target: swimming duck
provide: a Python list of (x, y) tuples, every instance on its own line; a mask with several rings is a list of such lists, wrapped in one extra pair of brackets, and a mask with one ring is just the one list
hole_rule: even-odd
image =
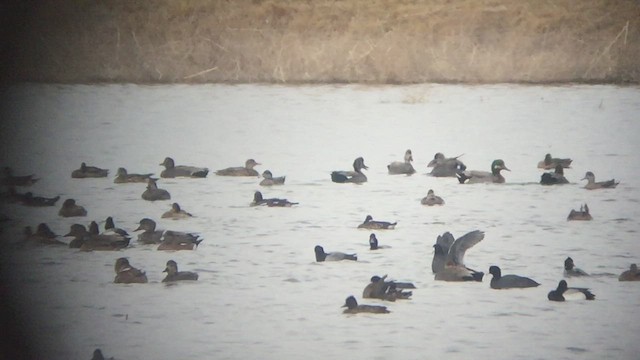
[(432, 261), (432, 271), (434, 274), (444, 269), (448, 252), (455, 240), (454, 236), (449, 232), (445, 232), (444, 234), (438, 235), (437, 239), (436, 244), (433, 245), (434, 249), (434, 255)]
[(285, 182), (285, 176), (279, 177), (273, 177), (273, 175), (270, 170), (266, 170), (262, 173), (263, 179), (263, 180), (258, 184), (262, 186), (283, 185)]
[(578, 211), (572, 209), (569, 214), (567, 218), (568, 222), (570, 220), (592, 220), (592, 217), (589, 212), (589, 209), (586, 203), (585, 205), (581, 205), (580, 210)]
[(434, 190), (430, 189), (429, 188), (427, 196), (421, 199), (421, 204), (424, 205), (430, 206), (439, 205), (444, 205), (444, 200), (440, 197), (435, 195)]
[(71, 175), (72, 178), (99, 178), (108, 176), (108, 169), (104, 169), (97, 167), (93, 166), (89, 166), (83, 161), (80, 168), (73, 171)]
[(565, 259), (564, 266), (564, 276), (566, 277), (583, 276), (589, 276), (589, 274), (582, 270), (576, 267), (573, 260), (570, 256)]
[(594, 300), (596, 296), (587, 288), (582, 288), (568, 287), (566, 280), (561, 280), (558, 285), (557, 289), (553, 290), (548, 293), (548, 299), (551, 301), (557, 301), (561, 302), (567, 300), (575, 299), (579, 299)]
[(182, 209), (178, 203), (173, 203), (171, 208), (172, 209), (162, 214), (161, 218), (168, 218), (176, 220), (181, 219), (192, 217), (193, 215), (189, 213)]
[(158, 246), (157, 250), (194, 250), (203, 241), (198, 234), (176, 231), (166, 230), (164, 234), (162, 242)]
[(619, 277), (619, 281), (640, 281), (640, 273), (636, 264), (634, 263), (635, 264), (631, 264), (629, 270), (624, 271)]
[(345, 303), (342, 307), (348, 308), (342, 312), (346, 314), (369, 313), (390, 313), (386, 306), (376, 305), (358, 305), (357, 301), (354, 296), (350, 296), (346, 298)]
[(149, 178), (147, 183), (147, 187), (145, 191), (141, 194), (142, 199), (149, 201), (164, 200), (168, 200), (171, 198), (170, 194), (167, 190), (158, 188), (157, 184), (155, 180), (151, 178)]
[(354, 171), (333, 171), (331, 174), (331, 178), (333, 182), (340, 183), (362, 183), (367, 181), (366, 174), (362, 173), (362, 169), (369, 169), (364, 163), (364, 159), (361, 157), (359, 157), (354, 160), (353, 165)]
[(40, 223), (37, 228), (35, 234), (30, 226), (26, 226), (24, 230), (24, 238), (22, 242), (18, 244), (19, 246), (32, 245), (38, 246), (41, 245), (68, 245), (63, 242), (56, 239), (57, 235), (44, 223)]
[(540, 284), (533, 280), (529, 278), (521, 276), (515, 275), (501, 275), (501, 269), (497, 266), (490, 266), (489, 273), (493, 275), (489, 286), (493, 289), (527, 288), (540, 286)]
[(199, 167), (180, 165), (176, 166), (174, 161), (171, 157), (166, 157), (163, 162), (158, 165), (165, 166), (165, 170), (162, 171), (160, 176), (163, 178), (187, 177), (196, 178), (205, 178), (209, 172), (208, 168), (204, 167)]
[(570, 182), (565, 178), (562, 165), (558, 164), (555, 168), (553, 173), (550, 172), (542, 174), (540, 184), (545, 185), (566, 184)]
[(31, 192), (27, 192), (24, 194), (22, 194), (21, 203), (26, 206), (38, 207), (51, 206), (55, 206), (56, 202), (60, 199), (60, 195), (52, 198), (48, 198), (40, 196), (34, 196)]
[(314, 249), (316, 260), (316, 262), (330, 261), (334, 261), (349, 260), (357, 261), (357, 254), (347, 254), (340, 252), (334, 252), (326, 253), (321, 245), (317, 245)]
[(66, 237), (73, 236), (74, 238), (69, 245), (70, 248), (78, 248), (84, 251), (90, 251), (94, 250), (101, 251), (112, 251), (126, 248), (129, 244), (130, 238), (117, 234), (112, 234), (108, 235), (102, 234), (95, 235), (90, 232), (81, 224), (72, 224), (69, 234), (63, 235)]
[(585, 180), (585, 178), (588, 182), (585, 186), (586, 189), (591, 190), (596, 189), (611, 188), (615, 188), (619, 183), (620, 182), (615, 182), (615, 179), (607, 180), (609, 181), (596, 182), (594, 173), (590, 171), (586, 172), (585, 177), (580, 180)]
[(125, 168), (121, 167), (117, 171), (117, 175), (115, 179), (114, 178), (114, 182), (119, 184), (124, 183), (143, 183), (148, 181), (154, 173), (142, 174), (129, 174)]
[(383, 245), (379, 245), (378, 240), (375, 234), (373, 233), (371, 233), (369, 237), (369, 240), (370, 250), (376, 250), (380, 249), (389, 248), (389, 246)]
[(384, 221), (374, 221), (371, 215), (367, 215), (363, 223), (358, 226), (358, 228), (365, 229), (394, 229), (397, 224), (397, 222), (392, 223)]
[(398, 299), (409, 299), (412, 295), (412, 291), (402, 291), (402, 289), (410, 288), (415, 289), (414, 285), (410, 283), (397, 283), (393, 281), (386, 281), (387, 275), (382, 276), (384, 277), (375, 276), (371, 277), (370, 282), (363, 290), (363, 298), (375, 298), (388, 301), (394, 301)]
[(557, 167), (559, 165), (564, 168), (570, 168), (571, 162), (572, 164), (572, 159), (568, 158), (560, 159), (562, 158), (552, 158), (551, 154), (546, 154), (544, 160), (539, 162), (537, 166), (539, 168), (547, 170), (553, 169)]
[(30, 175), (14, 176), (11, 167), (4, 167), (4, 177), (0, 180), (0, 184), (6, 186), (12, 187), (13, 186), (30, 186), (37, 182), (39, 179), (34, 177), (36, 175)]
[(265, 199), (260, 191), (256, 191), (254, 194), (254, 198), (250, 205), (251, 206), (256, 206), (265, 205), (269, 207), (290, 207), (299, 203), (295, 202), (291, 202), (286, 199), (273, 198), (269, 198)]
[[(481, 281), (484, 274), (483, 272), (478, 272), (466, 267), (463, 261), (466, 250), (472, 247), (483, 239), (484, 239), (484, 232), (477, 230), (468, 233), (454, 241), (451, 245), (446, 255), (445, 259), (444, 268), (438, 270), (435, 275), (435, 280), (448, 281)], [(441, 246), (437, 242), (436, 247)]]
[(216, 175), (225, 176), (259, 176), (259, 173), (253, 168), (256, 166), (261, 164), (257, 162), (253, 159), (249, 159), (245, 161), (245, 167), (232, 167), (221, 169), (216, 171)]
[(459, 172), (466, 170), (466, 166), (458, 159), (461, 155), (457, 157), (451, 158), (446, 158), (443, 153), (438, 152), (434, 155), (434, 159), (428, 163), (427, 167), (433, 167), (430, 173), (431, 176), (438, 177), (456, 177)]
[(411, 163), (413, 160), (412, 153), (410, 149), (405, 152), (404, 158), (404, 162), (399, 162), (397, 161), (393, 162), (387, 166), (389, 174), (403, 174), (410, 175), (416, 172), (414, 168)]
[(108, 235), (111, 234), (118, 234), (122, 236), (129, 237), (129, 234), (123, 229), (115, 227), (113, 217), (110, 216), (106, 218), (105, 224), (104, 226), (105, 230), (102, 234)]
[(87, 212), (85, 208), (79, 205), (77, 205), (75, 200), (71, 198), (65, 200), (61, 208), (58, 213), (61, 217), (75, 217), (86, 216)]
[(161, 282), (173, 282), (178, 281), (189, 280), (193, 281), (198, 280), (198, 274), (194, 272), (184, 271), (178, 271), (177, 263), (173, 260), (167, 261), (165, 270), (162, 272), (167, 272), (167, 276)]
[(148, 281), (145, 272), (131, 266), (127, 258), (121, 257), (116, 260), (114, 268), (116, 275), (113, 283), (122, 283), (126, 284), (135, 283), (147, 283)]
[(505, 183), (505, 178), (501, 175), (500, 171), (503, 170), (511, 171), (506, 166), (503, 160), (497, 159), (492, 162), (491, 167), (491, 172), (479, 171), (474, 170), (470, 171), (463, 171), (457, 173), (458, 179), (461, 184), (468, 183), (468, 184), (479, 183)]
[(138, 242), (145, 244), (158, 244), (162, 242), (163, 230), (156, 230), (156, 222), (149, 218), (144, 218), (140, 220), (139, 225), (134, 231), (144, 230), (142, 233), (138, 234)]

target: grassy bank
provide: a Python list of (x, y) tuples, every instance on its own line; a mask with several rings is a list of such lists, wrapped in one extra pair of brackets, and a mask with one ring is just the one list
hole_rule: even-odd
[(5, 76), (12, 79), (55, 82), (134, 82), (141, 83), (188, 82), (273, 82), (277, 83), (334, 82), (397, 83), (450, 82), (488, 83), (499, 82), (587, 82), (640, 83), (640, 3), (636, 0), (468, 0), (394, 1), (372, 0), (335, 1), (267, 0), (201, 1), (169, 0), (147, 1), (61, 0), (36, 2), (15, 2), (10, 5), (11, 27), (5, 34)]

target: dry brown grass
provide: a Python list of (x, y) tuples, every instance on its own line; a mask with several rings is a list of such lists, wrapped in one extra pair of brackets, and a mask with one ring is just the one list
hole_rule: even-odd
[(276, 82), (281, 83), (326, 82), (401, 83), (444, 82), (492, 83), (497, 82), (631, 82), (640, 83), (640, 2), (633, 0), (467, 0), (396, 1), (386, 0), (333, 1), (329, 0), (252, 0), (215, 1), (159, 0), (155, 1), (105, 0), (64, 0), (43, 2), (23, 15), (21, 35), (8, 38), (11, 58), (15, 60), (7, 73), (14, 79), (63, 82)]

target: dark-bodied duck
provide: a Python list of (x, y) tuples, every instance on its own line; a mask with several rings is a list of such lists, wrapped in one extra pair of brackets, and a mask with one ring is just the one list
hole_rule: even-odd
[(230, 167), (222, 169), (216, 171), (216, 175), (225, 176), (259, 176), (259, 173), (253, 168), (256, 166), (261, 164), (257, 162), (253, 159), (246, 159), (244, 167)]
[(167, 261), (165, 270), (162, 272), (167, 272), (167, 276), (161, 282), (171, 282), (188, 280), (193, 281), (198, 280), (198, 274), (194, 272), (186, 271), (178, 271), (178, 267), (177, 263), (173, 260)]
[(467, 183), (467, 184), (480, 183), (505, 183), (505, 178), (501, 175), (500, 171), (503, 170), (511, 171), (506, 166), (503, 160), (497, 159), (492, 162), (491, 167), (491, 172), (473, 170), (467, 171), (458, 172), (457, 176), (460, 183), (462, 184)]
[(141, 194), (142, 199), (149, 201), (165, 200), (169, 200), (171, 198), (170, 194), (167, 190), (158, 188), (157, 184), (155, 180), (151, 178), (149, 178), (147, 183), (147, 187), (145, 191)]
[(60, 196), (50, 198), (39, 196), (34, 196), (31, 192), (27, 192), (22, 195), (21, 202), (24, 206), (38, 207), (51, 206), (55, 206), (56, 202), (60, 199)]
[(540, 184), (544, 185), (567, 184), (570, 182), (564, 177), (564, 173), (562, 165), (557, 165), (554, 172), (548, 172), (541, 175)]
[(558, 165), (564, 168), (570, 168), (573, 159), (567, 158), (552, 158), (551, 154), (548, 153), (543, 160), (538, 163), (537, 167), (546, 170), (555, 169)]
[(369, 242), (370, 250), (376, 250), (381, 249), (390, 248), (390, 246), (383, 245), (379, 245), (378, 239), (374, 233), (371, 233), (369, 237)]
[(160, 175), (163, 178), (188, 177), (193, 178), (205, 178), (209, 172), (208, 168), (204, 167), (196, 167), (192, 166), (180, 165), (176, 166), (174, 160), (170, 157), (166, 157), (163, 162), (158, 165), (165, 166), (165, 170), (162, 171)]
[(501, 289), (522, 288), (538, 287), (540, 284), (533, 280), (529, 278), (517, 275), (501, 275), (501, 269), (497, 266), (491, 266), (489, 269), (489, 273), (493, 275), (489, 286), (493, 289)]
[(371, 277), (370, 282), (363, 290), (363, 298), (375, 298), (388, 301), (394, 301), (398, 299), (409, 299), (412, 295), (412, 291), (405, 291), (401, 290), (409, 288), (413, 289), (416, 287), (411, 283), (397, 283), (393, 281), (386, 281), (387, 275), (380, 277), (378, 275)]
[(591, 190), (596, 189), (614, 188), (620, 183), (615, 181), (615, 179), (600, 182), (596, 182), (594, 173), (590, 171), (586, 172), (585, 177), (580, 180), (585, 180), (585, 179), (589, 182), (585, 185), (585, 189)]
[(113, 217), (110, 216), (106, 218), (106, 219), (104, 227), (105, 230), (102, 234), (108, 235), (113, 234), (118, 234), (122, 236), (129, 237), (130, 237), (128, 233), (124, 229), (118, 228), (116, 227), (114, 222)]
[(93, 353), (92, 359), (90, 360), (114, 360), (114, 358), (112, 357), (108, 358), (108, 359), (104, 357), (102, 352), (101, 349), (97, 348), (96, 348)]
[(138, 238), (137, 241), (146, 244), (159, 244), (162, 242), (163, 230), (156, 230), (156, 222), (149, 218), (144, 218), (140, 220), (139, 225), (134, 231), (144, 230), (142, 233), (138, 234)]
[(290, 207), (299, 203), (295, 202), (291, 202), (286, 199), (274, 198), (267, 198), (265, 199), (260, 191), (256, 191), (254, 194), (254, 198), (250, 205), (251, 206), (258, 206), (265, 205), (269, 207)]
[(640, 281), (640, 273), (636, 264), (634, 263), (635, 264), (631, 264), (629, 270), (624, 271), (619, 277), (618, 281)]
[(382, 221), (374, 221), (371, 215), (367, 215), (363, 223), (358, 226), (358, 228), (363, 229), (371, 229), (375, 230), (386, 229), (394, 229), (397, 224), (397, 222), (391, 223), (392, 222)]
[(316, 262), (333, 261), (350, 260), (357, 261), (357, 254), (348, 254), (341, 252), (334, 252), (326, 253), (321, 245), (317, 245), (314, 249), (315, 254)]
[(26, 226), (24, 230), (24, 238), (22, 242), (17, 245), (21, 246), (31, 246), (54, 245), (62, 245), (67, 246), (67, 244), (63, 242), (56, 239), (58, 236), (44, 223), (40, 223), (37, 228), (35, 234), (30, 226)]
[(457, 157), (450, 158), (446, 158), (443, 153), (438, 152), (434, 155), (434, 159), (429, 162), (427, 166), (433, 168), (429, 174), (430, 175), (436, 177), (456, 177), (459, 172), (466, 170), (466, 166), (458, 159), (461, 155)]
[(164, 234), (162, 242), (158, 246), (157, 250), (194, 250), (203, 241), (198, 234), (185, 232), (166, 230)]
[(440, 205), (444, 205), (444, 200), (440, 197), (436, 195), (432, 189), (429, 189), (426, 197), (425, 197), (421, 199), (421, 203), (422, 205), (431, 206)]
[(354, 160), (353, 165), (354, 171), (333, 171), (331, 174), (331, 178), (333, 182), (340, 183), (363, 183), (367, 181), (366, 174), (362, 173), (362, 169), (369, 169), (364, 163), (363, 157), (359, 157)]
[(568, 287), (566, 280), (561, 280), (558, 285), (556, 289), (549, 292), (548, 295), (548, 299), (551, 301), (555, 301), (562, 302), (566, 300), (594, 300), (595, 296), (588, 288), (584, 288)]
[(84, 251), (90, 251), (94, 250), (101, 251), (113, 251), (125, 248), (129, 245), (130, 238), (115, 234), (106, 235), (102, 234), (93, 234), (86, 229), (84, 225), (78, 224), (72, 224), (69, 234), (63, 235), (66, 237), (71, 236), (75, 238), (69, 244), (69, 248), (78, 248)]
[(81, 217), (87, 215), (87, 211), (83, 206), (77, 205), (75, 200), (71, 198), (65, 200), (61, 208), (58, 213), (61, 217)]
[(131, 266), (127, 258), (122, 257), (117, 259), (115, 263), (114, 268), (116, 275), (113, 283), (122, 283), (126, 284), (135, 283), (147, 283), (148, 281), (145, 272)]
[(13, 175), (13, 170), (9, 167), (4, 167), (4, 177), (0, 179), (0, 184), (6, 186), (10, 187), (17, 186), (30, 186), (37, 182), (39, 179), (34, 177), (36, 175), (27, 175), (17, 176)]
[(262, 173), (263, 179), (263, 180), (258, 184), (262, 186), (283, 185), (285, 182), (285, 176), (277, 177), (273, 177), (273, 175), (271, 171), (270, 170), (266, 170)]
[(583, 204), (585, 205), (581, 205), (580, 210), (574, 210), (573, 208), (567, 218), (568, 222), (570, 220), (583, 220), (587, 221), (592, 220), (592, 216), (590, 214), (587, 204)]
[(571, 257), (567, 257), (565, 260), (564, 265), (564, 276), (567, 277), (588, 276), (590, 275), (581, 269), (576, 267), (574, 263), (574, 261)]
[(342, 312), (346, 314), (369, 313), (390, 313), (386, 306), (376, 305), (368, 305), (364, 304), (362, 305), (358, 305), (357, 301), (354, 296), (350, 296), (346, 298), (345, 303), (342, 307), (348, 308)]
[(166, 218), (173, 219), (175, 220), (188, 218), (193, 216), (193, 215), (182, 209), (178, 203), (173, 203), (170, 210), (166, 211), (161, 217), (162, 218)]
[[(484, 274), (483, 272), (479, 272), (466, 267), (464, 264), (464, 257), (466, 250), (472, 247), (483, 239), (484, 239), (484, 232), (477, 230), (468, 233), (454, 241), (451, 245), (445, 257), (444, 268), (438, 270), (435, 275), (435, 280), (448, 281), (481, 281)], [(436, 247), (441, 246), (436, 243)]]
[(396, 161), (391, 163), (392, 164), (387, 165), (389, 175), (390, 174), (401, 174), (410, 175), (416, 172), (414, 168), (411, 163), (413, 160), (411, 149), (407, 149), (405, 153), (403, 162)]
[(125, 168), (121, 167), (117, 171), (117, 175), (114, 180), (114, 183), (120, 184), (125, 183), (144, 183), (148, 181), (154, 173), (142, 174), (129, 174)]
[(89, 166), (84, 162), (82, 162), (80, 168), (72, 171), (71, 178), (100, 178), (108, 176), (108, 169), (104, 169), (94, 166)]

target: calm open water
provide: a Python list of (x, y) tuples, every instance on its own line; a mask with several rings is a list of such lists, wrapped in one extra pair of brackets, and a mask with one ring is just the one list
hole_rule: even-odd
[[(111, 85), (99, 86), (21, 85), (2, 90), (9, 106), (2, 111), (2, 166), (12, 166), (16, 174), (34, 173), (42, 179), (28, 190), (38, 195), (63, 197), (55, 208), (32, 208), (2, 203), (0, 211), (14, 220), (2, 225), (2, 283), (18, 307), (17, 315), (38, 358), (87, 360), (96, 346), (117, 359), (390, 359), (470, 359), (638, 359), (640, 283), (617, 282), (617, 276), (633, 262), (640, 262), (639, 228), (640, 89), (636, 87), (590, 86), (468, 86), (446, 85), (390, 86), (267, 86), (253, 85), (153, 86)], [(136, 243), (122, 252), (86, 252), (65, 248), (12, 249), (24, 226), (46, 222), (57, 234), (65, 234), (72, 223), (103, 222), (108, 215), (131, 233), (142, 217), (154, 218), (162, 229), (197, 231), (206, 239), (196, 251), (162, 252)], [(465, 262), (470, 267), (487, 272), (490, 265), (500, 265), (504, 274), (528, 275), (543, 284), (535, 289), (491, 291), (487, 275), (483, 283), (434, 282), (431, 272), (432, 247), (438, 234), (450, 231), (457, 237), (477, 228), (486, 232), (485, 239), (467, 252)], [(122, 166), (132, 173), (160, 172), (164, 157), (172, 156), (178, 164), (205, 166), (213, 171), (206, 179), (161, 179), (157, 184), (171, 193), (172, 201), (147, 202), (140, 198), (145, 184), (113, 184), (116, 169)], [(372, 274), (416, 283), (412, 300), (387, 303), (390, 315), (344, 315), (340, 307), (352, 293), (361, 303), (380, 304), (377, 300), (360, 298)], [(504, 185), (459, 185), (456, 179), (427, 177), (427, 164), (436, 152), (460, 157), (470, 170), (488, 170), (492, 160), (502, 158), (510, 169)], [(545, 296), (563, 277), (563, 260), (569, 255), (593, 277), (568, 280), (570, 286), (590, 287), (597, 297), (594, 302), (550, 303)], [(243, 164), (250, 157), (263, 164), (256, 168), (287, 176), (286, 186), (261, 188), (258, 178), (230, 178), (213, 175), (214, 170)], [(546, 188), (538, 184), (542, 171), (535, 167), (545, 154), (574, 158), (573, 168), (564, 171), (571, 184)], [(147, 273), (149, 284), (113, 285), (115, 259), (124, 256)], [(349, 169), (355, 157), (364, 156), (369, 182), (363, 185), (331, 183), (329, 172)], [(376, 232), (380, 243), (392, 248), (376, 251), (368, 250), (369, 231), (355, 229), (369, 213), (376, 219), (400, 222), (395, 230)], [(198, 271), (198, 282), (166, 286), (160, 282), (168, 259), (176, 259), (181, 270)], [(330, 251), (358, 252), (359, 262), (314, 263), (313, 247), (318, 244)], [(255, 189), (269, 197), (284, 197), (301, 204), (292, 208), (249, 208)], [(406, 149), (412, 149), (417, 175), (388, 176), (386, 164), (401, 160)], [(72, 180), (70, 174), (82, 162), (110, 169), (109, 178)], [(63, 199), (73, 197), (89, 211), (86, 218), (62, 218), (56, 215)], [(597, 180), (618, 179), (621, 183), (615, 190), (587, 191), (581, 179), (586, 171), (594, 171)], [(159, 219), (175, 200), (196, 217), (180, 221)], [(595, 219), (590, 222), (566, 222), (567, 214), (587, 202)], [(430, 188), (445, 199), (446, 206), (430, 208), (419, 204)]]

